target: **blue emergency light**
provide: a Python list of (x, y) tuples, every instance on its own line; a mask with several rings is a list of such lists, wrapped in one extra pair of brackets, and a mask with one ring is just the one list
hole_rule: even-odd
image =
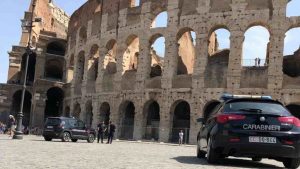
[(231, 99), (242, 98), (254, 98), (263, 99), (267, 99), (271, 100), (273, 98), (270, 96), (254, 95), (237, 95), (226, 93), (224, 93), (220, 98), (220, 100), (226, 101)]

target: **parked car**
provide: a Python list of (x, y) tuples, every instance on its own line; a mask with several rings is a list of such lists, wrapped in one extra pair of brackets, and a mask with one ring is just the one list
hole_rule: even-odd
[(73, 141), (71, 142), (76, 142), (79, 140), (77, 139), (86, 140), (90, 143), (93, 143), (95, 139), (96, 134), (95, 130), (91, 128), (87, 128), (84, 122), (80, 120), (75, 118), (63, 117), (50, 117), (46, 119), (46, 120), (43, 132), (43, 136), (46, 141), (50, 141), (53, 139), (60, 139), (64, 142)]
[(201, 128), (197, 137), (197, 158), (204, 158), (206, 154), (208, 163), (215, 163), (219, 161), (219, 159), (230, 156), (241, 157), (247, 157), (252, 158), (253, 161), (259, 161), (263, 158), (268, 158), (277, 160), (283, 162), (284, 166), (288, 168), (297, 168), (300, 163), (300, 120), (290, 114), (290, 112), (280, 102), (273, 100), (268, 96), (243, 96), (226, 94), (222, 98), (220, 104), (216, 106), (212, 112), (208, 114), (206, 119), (202, 118), (198, 119), (201, 124)]

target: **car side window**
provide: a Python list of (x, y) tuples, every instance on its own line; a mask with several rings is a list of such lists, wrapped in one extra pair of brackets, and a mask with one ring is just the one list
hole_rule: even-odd
[(70, 127), (76, 127), (76, 120), (69, 120), (69, 123)]
[(78, 128), (83, 129), (85, 126), (83, 122), (81, 121), (77, 121), (77, 126)]

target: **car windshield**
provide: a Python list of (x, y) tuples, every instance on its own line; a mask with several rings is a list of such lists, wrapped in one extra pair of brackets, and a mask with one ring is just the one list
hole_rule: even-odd
[(57, 118), (48, 118), (46, 124), (49, 125), (59, 125), (61, 122), (61, 120)]
[(227, 103), (224, 107), (224, 112), (228, 112), (226, 113), (233, 112), (238, 112), (257, 113), (271, 114), (283, 116), (289, 116), (291, 115), (286, 108), (285, 108), (281, 105), (276, 103), (264, 102), (246, 101), (240, 101), (238, 102), (231, 102)]

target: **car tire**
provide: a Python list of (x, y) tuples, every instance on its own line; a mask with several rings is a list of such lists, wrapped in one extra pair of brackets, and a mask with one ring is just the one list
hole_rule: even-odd
[(199, 149), (201, 148), (197, 145), (197, 158), (205, 158), (206, 152), (205, 152)]
[(68, 132), (64, 132), (63, 134), (62, 141), (65, 142), (69, 142), (71, 139), (70, 133)]
[(79, 140), (77, 139), (72, 139), (71, 138), (72, 142), (77, 142)]
[(299, 167), (300, 163), (300, 158), (287, 158), (289, 159), (285, 159), (283, 162), (283, 163), (286, 168), (290, 168), (295, 169)]
[(252, 161), (257, 162), (259, 162), (263, 159), (259, 157), (254, 157), (253, 156)]
[(87, 143), (93, 143), (95, 139), (95, 135), (93, 134), (89, 134), (88, 137), (87, 141), (89, 142)]
[(217, 163), (220, 155), (214, 150), (216, 149), (213, 149), (212, 144), (212, 140), (210, 137), (208, 141), (207, 152), (207, 162), (213, 164), (213, 163)]
[(52, 141), (52, 138), (46, 137), (44, 137), (45, 141)]

